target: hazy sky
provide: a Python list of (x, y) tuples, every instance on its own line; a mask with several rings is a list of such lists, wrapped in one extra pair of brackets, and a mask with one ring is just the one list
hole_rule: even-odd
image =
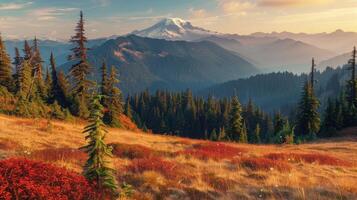
[(357, 0), (0, 0), (0, 30), (6, 38), (17, 38), (38, 36), (54, 39), (65, 39), (69, 38), (78, 19), (79, 10), (83, 10), (87, 21), (87, 35), (91, 38), (122, 34), (146, 27), (165, 17), (179, 17), (190, 21), (195, 25), (219, 32), (245, 34), (256, 32), (286, 31), (315, 33), (320, 32), (331, 32), (337, 29), (342, 29), (346, 31), (357, 31)]

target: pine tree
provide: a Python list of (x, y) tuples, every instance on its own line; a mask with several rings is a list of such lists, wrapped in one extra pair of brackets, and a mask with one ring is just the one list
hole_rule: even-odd
[(129, 95), (126, 99), (126, 100), (124, 108), (124, 114), (131, 119), (133, 119), (132, 111), (130, 103), (130, 99)]
[(314, 93), (313, 83), (314, 81), (313, 76), (314, 78), (314, 61), (313, 64), (311, 75), (311, 81), (306, 81), (305, 85), (304, 86), (302, 95), (299, 106), (298, 121), (297, 127), (299, 132), (298, 133), (302, 136), (316, 136), (320, 129), (320, 119), (318, 111), (319, 106), (319, 102)]
[(71, 41), (75, 47), (71, 49), (73, 53), (68, 59), (77, 61), (72, 66), (70, 70), (71, 77), (73, 80), (72, 94), (74, 95), (74, 105), (72, 109), (75, 115), (82, 117), (87, 117), (88, 113), (88, 99), (90, 95), (90, 90), (93, 84), (94, 83), (87, 78), (90, 72), (90, 66), (87, 60), (87, 52), (88, 48), (86, 48), (87, 39), (85, 36), (84, 23), (83, 14), (81, 10), (80, 15), (80, 19), (75, 29), (76, 33), (71, 39)]
[(101, 69), (102, 81), (101, 79), (100, 91), (103, 96), (107, 96), (108, 94), (108, 80), (107, 67), (105, 62), (103, 62)]
[(91, 108), (89, 120), (90, 124), (84, 128), (83, 133), (87, 134), (85, 138), (88, 142), (87, 146), (81, 147), (88, 155), (88, 159), (84, 167), (83, 173), (86, 178), (90, 181), (95, 181), (97, 184), (99, 192), (102, 193), (101, 199), (105, 197), (105, 191), (109, 191), (113, 196), (117, 195), (117, 191), (118, 187), (114, 175), (114, 170), (110, 166), (110, 162), (108, 159), (112, 157), (112, 148), (106, 145), (104, 141), (107, 131), (105, 130), (105, 126), (102, 120), (103, 116), (103, 111), (104, 107), (100, 103), (100, 96), (96, 96), (91, 104)]
[(261, 136), (261, 130), (259, 122), (258, 125), (257, 123), (254, 131), (254, 138), (253, 142), (255, 143), (259, 143), (257, 144), (261, 143), (261, 139), (260, 134)]
[(43, 62), (40, 51), (38, 45), (38, 41), (36, 37), (35, 38), (33, 42), (33, 49), (31, 61), (31, 64), (33, 68), (33, 70), (32, 74), (35, 79), (37, 79), (37, 81), (42, 81), (43, 79), (43, 68), (42, 64)]
[(45, 84), (47, 90), (46, 94), (47, 92), (47, 100), (49, 100), (51, 93), (51, 87), (53, 83), (53, 81), (48, 68), (46, 68)]
[(236, 95), (232, 99), (231, 106), (231, 110), (229, 116), (229, 130), (228, 135), (231, 140), (236, 141), (240, 140), (243, 128), (243, 119), (241, 114), (242, 110), (241, 105)]
[(248, 137), (246, 125), (245, 121), (243, 121), (243, 124), (240, 131), (239, 138), (239, 142), (242, 143), (248, 143)]
[(18, 95), (21, 99), (28, 100), (28, 98), (31, 94), (30, 88), (32, 83), (32, 79), (31, 74), (32, 70), (27, 60), (25, 60), (22, 64), (18, 79), (19, 85)]
[(15, 66), (15, 72), (14, 76), (15, 82), (15, 91), (17, 92), (19, 89), (19, 75), (21, 70), (21, 66), (23, 61), (23, 59), (20, 55), (19, 50), (16, 46), (15, 48), (15, 55), (13, 59), (14, 60), (12, 64)]
[(30, 46), (27, 41), (28, 40), (25, 40), (24, 45), (24, 50), (23, 48), (24, 56), (24, 60), (30, 60), (32, 57), (32, 50)]
[(353, 104), (354, 107), (357, 107), (357, 89), (356, 70), (356, 55), (357, 51), (355, 46), (352, 53), (352, 58), (350, 59), (348, 63), (351, 65), (349, 69), (351, 70), (351, 78), (347, 83), (347, 100), (349, 104), (350, 108)]
[(218, 139), (218, 138), (217, 134), (216, 129), (213, 129), (210, 135), (210, 136), (209, 140), (213, 141), (217, 141)]
[(123, 112), (122, 99), (122, 95), (120, 89), (115, 85), (120, 82), (117, 78), (118, 75), (114, 66), (112, 66), (107, 85), (108, 88), (106, 100), (104, 105), (108, 110), (105, 114), (104, 119), (105, 123), (114, 127), (119, 127), (121, 126), (119, 118), (120, 114)]
[(13, 85), (12, 72), (11, 60), (8, 54), (7, 53), (6, 48), (2, 39), (1, 34), (0, 37), (0, 85), (5, 86), (9, 91), (13, 89)]

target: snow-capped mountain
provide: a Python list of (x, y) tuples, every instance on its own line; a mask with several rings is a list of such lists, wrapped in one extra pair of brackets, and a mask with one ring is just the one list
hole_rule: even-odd
[(159, 39), (174, 40), (183, 40), (190, 41), (197, 40), (201, 38), (206, 37), (213, 35), (218, 35), (219, 33), (214, 32), (197, 27), (193, 26), (191, 23), (186, 21), (179, 18), (167, 18), (160, 21), (156, 24), (146, 29), (139, 31), (135, 31), (131, 33), (143, 37), (155, 38)]

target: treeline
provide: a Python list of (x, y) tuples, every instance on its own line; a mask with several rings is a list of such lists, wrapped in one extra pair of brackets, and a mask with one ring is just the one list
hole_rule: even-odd
[(71, 61), (72, 65), (67, 75), (57, 69), (56, 63), (52, 52), (50, 58), (50, 67), (44, 68), (43, 64), (44, 62), (38, 47), (38, 39), (34, 39), (31, 46), (26, 40), (21, 54), (19, 49), (15, 47), (15, 56), (12, 62), (0, 35), (0, 86), (1, 102), (0, 111), (11, 114), (28, 117), (40, 117), (62, 119), (69, 119), (73, 116), (86, 119), (89, 117), (90, 103), (92, 98), (98, 94), (103, 96), (101, 102), (105, 108), (104, 121), (107, 124), (116, 127), (120, 126), (119, 117), (122, 111), (122, 102), (121, 92), (117, 85), (119, 81), (117, 79), (118, 75), (114, 66), (108, 70), (104, 61), (101, 69), (102, 75), (102, 81), (98, 85), (89, 78), (92, 68), (89, 63), (87, 57), (87, 39), (85, 35), (83, 14), (81, 12), (80, 19), (75, 30), (75, 35), (70, 39), (73, 45), (72, 54), (67, 58)]

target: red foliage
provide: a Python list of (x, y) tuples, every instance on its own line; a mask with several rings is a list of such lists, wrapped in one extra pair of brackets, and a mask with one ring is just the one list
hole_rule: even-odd
[(265, 157), (274, 160), (285, 160), (291, 162), (297, 162), (316, 163), (322, 165), (344, 166), (352, 166), (352, 164), (351, 163), (344, 160), (327, 155), (315, 153), (272, 153), (265, 155)]
[(147, 158), (151, 157), (156, 153), (152, 149), (144, 146), (143, 145), (127, 144), (115, 143), (111, 143), (113, 144), (108, 144), (113, 147), (113, 155), (120, 157), (132, 159), (141, 158)]
[(291, 170), (291, 166), (287, 163), (277, 160), (272, 160), (267, 158), (255, 157), (243, 157), (243, 158), (232, 160), (233, 165), (234, 164), (237, 164), (243, 167), (253, 170), (259, 170), (266, 171), (273, 170), (277, 170), (281, 172), (286, 172)]
[(68, 171), (63, 168), (59, 168), (49, 164), (22, 159), (9, 159), (0, 161), (0, 199), (8, 200), (13, 199), (35, 199), (58, 200), (63, 200), (67, 199), (76, 200), (82, 200), (95, 199), (96, 197), (93, 188), (86, 180), (83, 176)]
[(0, 142), (0, 149), (3, 150), (9, 150), (16, 149), (19, 145), (18, 143), (11, 141), (5, 141), (7, 140)]
[(193, 148), (188, 149), (181, 151), (178, 152), (179, 154), (192, 156), (199, 159), (204, 160), (212, 159), (215, 160), (220, 160), (225, 159), (232, 158), (236, 156), (240, 156), (243, 154), (242, 153), (246, 152), (246, 149), (233, 147), (225, 144), (223, 143), (218, 143), (209, 142), (205, 143), (199, 144), (193, 146)]
[(178, 163), (163, 160), (163, 159), (156, 157), (153, 157), (149, 158), (134, 159), (132, 162), (127, 168), (130, 171), (134, 173), (141, 173), (145, 171), (154, 171), (159, 173), (165, 176), (166, 178), (171, 179), (175, 179), (182, 175), (180, 171), (180, 167)]
[(139, 132), (140, 130), (137, 126), (130, 118), (123, 114), (122, 113), (119, 117), (119, 119), (123, 128), (129, 130), (136, 131), (134, 132)]

